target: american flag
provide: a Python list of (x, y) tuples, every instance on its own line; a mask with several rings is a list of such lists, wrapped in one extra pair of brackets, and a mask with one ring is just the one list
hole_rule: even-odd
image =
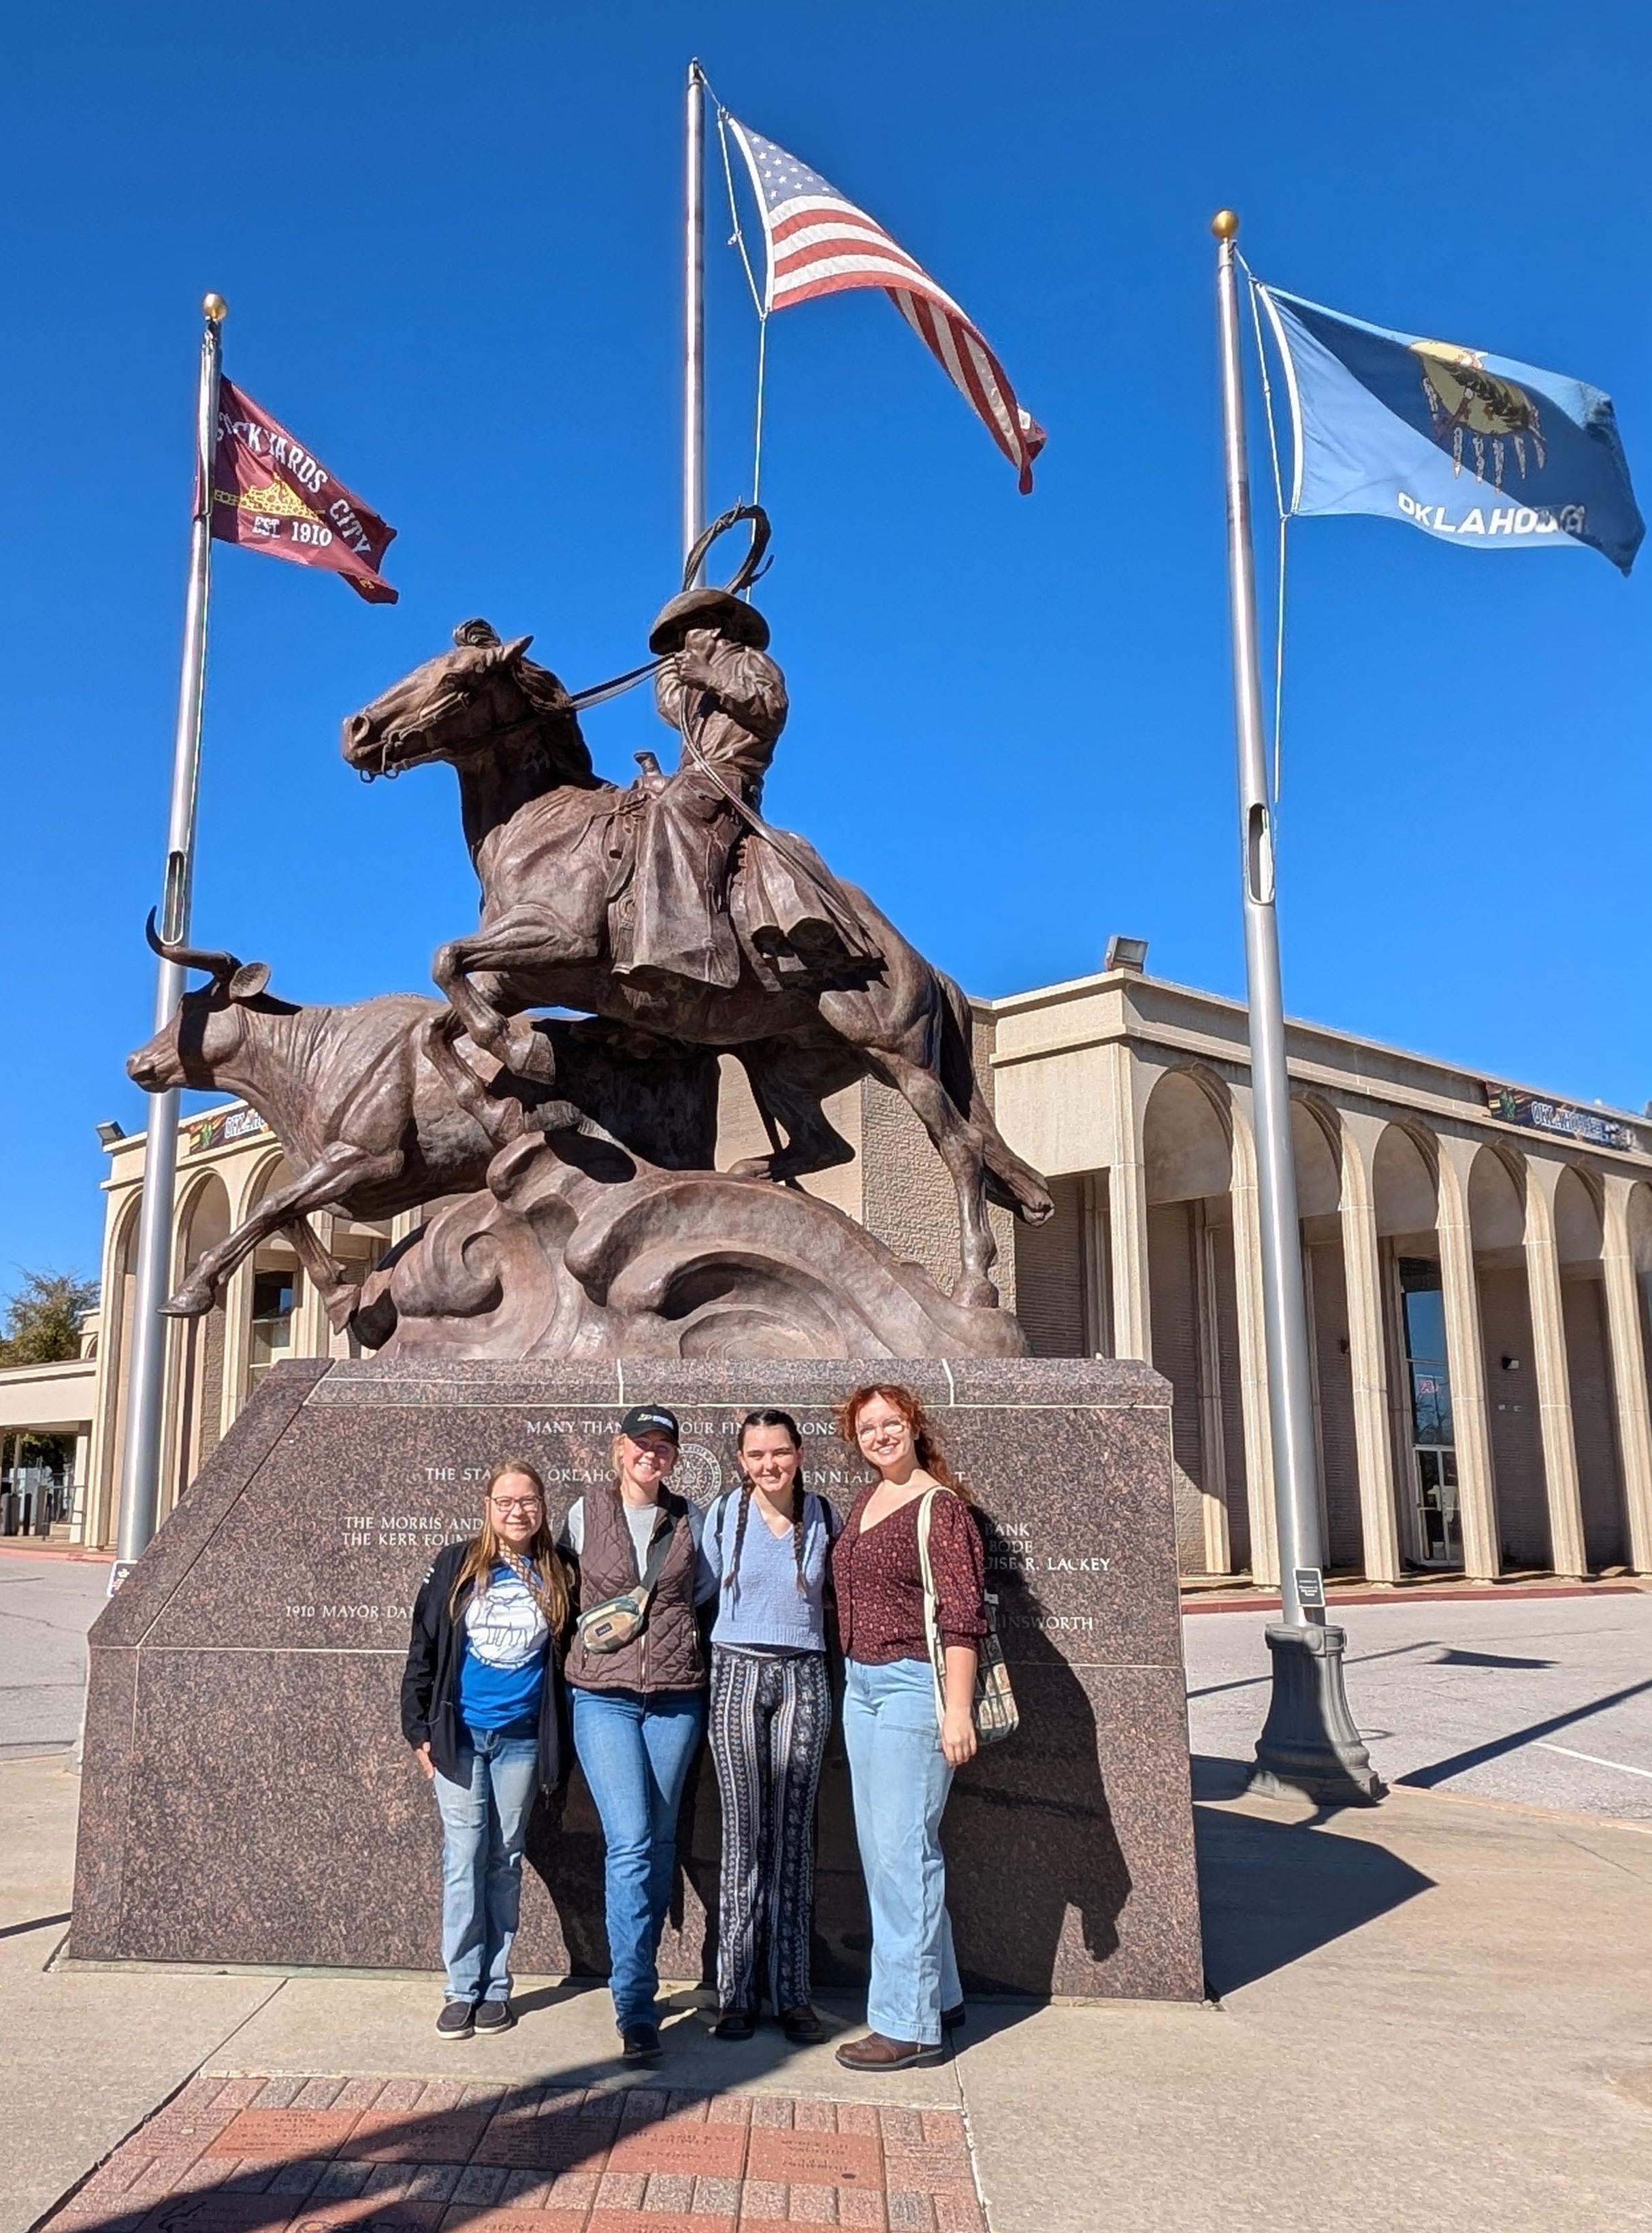
[(795, 157), (727, 115), (725, 120), (747, 163), (761, 213), (766, 244), (765, 311), (773, 312), (833, 291), (880, 287), (930, 348), (1018, 472), (1021, 493), (1031, 492), (1032, 462), (1045, 444), (1045, 433), (1018, 403), (1008, 378), (977, 327), (956, 303), (876, 221)]

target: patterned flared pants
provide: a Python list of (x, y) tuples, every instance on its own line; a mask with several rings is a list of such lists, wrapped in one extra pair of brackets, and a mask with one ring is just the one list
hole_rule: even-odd
[(816, 1652), (761, 1655), (715, 1647), (712, 1655), (709, 1736), (721, 1798), (723, 1825), (718, 1964), (721, 2008), (757, 2008), (764, 1994), (777, 2015), (808, 2004), (810, 1995), (810, 1945), (814, 1896), (816, 1794), (832, 1712), (825, 1655)]

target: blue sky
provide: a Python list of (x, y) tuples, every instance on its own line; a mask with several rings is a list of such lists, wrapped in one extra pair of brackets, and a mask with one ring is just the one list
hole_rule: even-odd
[[(338, 758), (339, 720), (482, 613), (579, 685), (633, 663), (676, 573), (680, 82), (692, 50), (734, 111), (869, 206), (972, 311), (1050, 437), (1031, 498), (881, 296), (847, 296), (788, 312), (772, 327), (766, 480), (777, 560), (763, 591), (794, 705), (766, 798), (973, 992), (992, 995), (1088, 972), (1115, 929), (1149, 937), (1154, 971), (1230, 994), (1242, 990), (1208, 217), (1231, 201), (1260, 275), (1363, 317), (1578, 374), (1611, 392), (1644, 503), (1652, 486), (1647, 19), (1630, 7), (1511, 0), (1490, 27), (1403, 9), (1162, 0), (1154, 8), (838, 3), (826, 19), (771, 7), (428, 5), (120, 8), (67, 4), (11, 18), (0, 155), (10, 327), (0, 388), (8, 450), (5, 1000), (9, 1090), (0, 1100), (0, 1288), (26, 1263), (96, 1266), (100, 1118), (145, 1121), (121, 1059), (148, 1032), (153, 971), (140, 934), (160, 867), (185, 563), (197, 303), (208, 286), (227, 296), (226, 369), (400, 529), (387, 564), (401, 603), (369, 609), (332, 577), (218, 550), (201, 801), (196, 935), (272, 963), (276, 990), (321, 1000), (425, 986), (432, 950), (474, 920), (475, 893), (446, 770), (364, 788)], [(1380, 521), (1350, 518), (1294, 530), (1281, 849), (1282, 933), (1290, 1012), (1579, 1097), (1638, 1109), (1648, 1096), (1646, 593), (1587, 551), (1476, 556)], [(709, 296), (712, 505), (735, 500), (747, 479), (754, 328), (712, 179)], [(598, 766), (624, 778), (636, 748), (671, 742), (637, 696), (589, 718)]]

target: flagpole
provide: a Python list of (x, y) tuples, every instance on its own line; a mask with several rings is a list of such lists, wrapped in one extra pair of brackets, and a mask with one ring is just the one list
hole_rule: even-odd
[[(698, 60), (690, 60), (686, 91), (684, 287), (684, 366), (682, 451), (682, 548), (686, 561), (704, 528), (705, 407), (704, 381), (704, 133), (706, 81)], [(704, 578), (703, 562), (695, 582)]]
[[(143, 1172), (116, 1560), (110, 1576), (111, 1594), (122, 1583), (155, 1533), (159, 1498), (168, 1323), (160, 1312), (169, 1291), (179, 1096), (176, 1088), (152, 1097)], [(205, 298), (197, 403), (196, 468), (182, 661), (175, 727), (166, 858), (159, 915), (161, 937), (170, 944), (186, 941), (189, 928), (211, 570), (211, 472), (221, 361), (221, 324), (228, 309), (222, 297), (211, 292)], [(185, 971), (162, 959), (156, 975), (155, 1026), (159, 1031), (172, 1019), (185, 987)]]
[(1384, 1793), (1347, 1707), (1343, 1673), (1343, 1631), (1325, 1622), (1319, 1490), (1275, 900), (1275, 861), (1261, 696), (1236, 258), (1237, 215), (1225, 209), (1211, 223), (1218, 241), (1217, 297), (1221, 366), (1231, 633), (1239, 803), (1248, 1014), (1262, 1263), (1264, 1326), (1282, 1604), (1280, 1621), (1265, 1631), (1272, 1663), (1272, 1697), (1251, 1776), (1251, 1787), (1266, 1795), (1304, 1790), (1320, 1799), (1375, 1801)]

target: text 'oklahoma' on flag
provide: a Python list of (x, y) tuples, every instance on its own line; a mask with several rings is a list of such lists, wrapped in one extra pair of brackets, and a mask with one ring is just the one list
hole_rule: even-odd
[(767, 257), (764, 309), (769, 313), (831, 292), (866, 287), (881, 288), (933, 353), (1018, 472), (1021, 493), (1031, 492), (1032, 462), (1045, 444), (1045, 433), (1018, 403), (1009, 381), (982, 335), (959, 307), (871, 216), (847, 199), (816, 173), (774, 144), (726, 115), (751, 175), (763, 222)]
[(340, 482), (299, 442), (228, 379), (220, 379), (211, 471), (211, 532), (215, 538), (266, 551), (279, 557), (340, 573), (367, 602), (394, 603), (399, 595), (378, 571), (395, 531)]
[(1403, 519), (1438, 537), (1486, 550), (1585, 545), (1600, 550), (1627, 576), (1644, 534), (1610, 397), (1584, 382), (1480, 350), (1376, 327), (1257, 283), (1281, 355), (1293, 423), (1296, 462), (1287, 511), (1303, 514), (1366, 512)]

